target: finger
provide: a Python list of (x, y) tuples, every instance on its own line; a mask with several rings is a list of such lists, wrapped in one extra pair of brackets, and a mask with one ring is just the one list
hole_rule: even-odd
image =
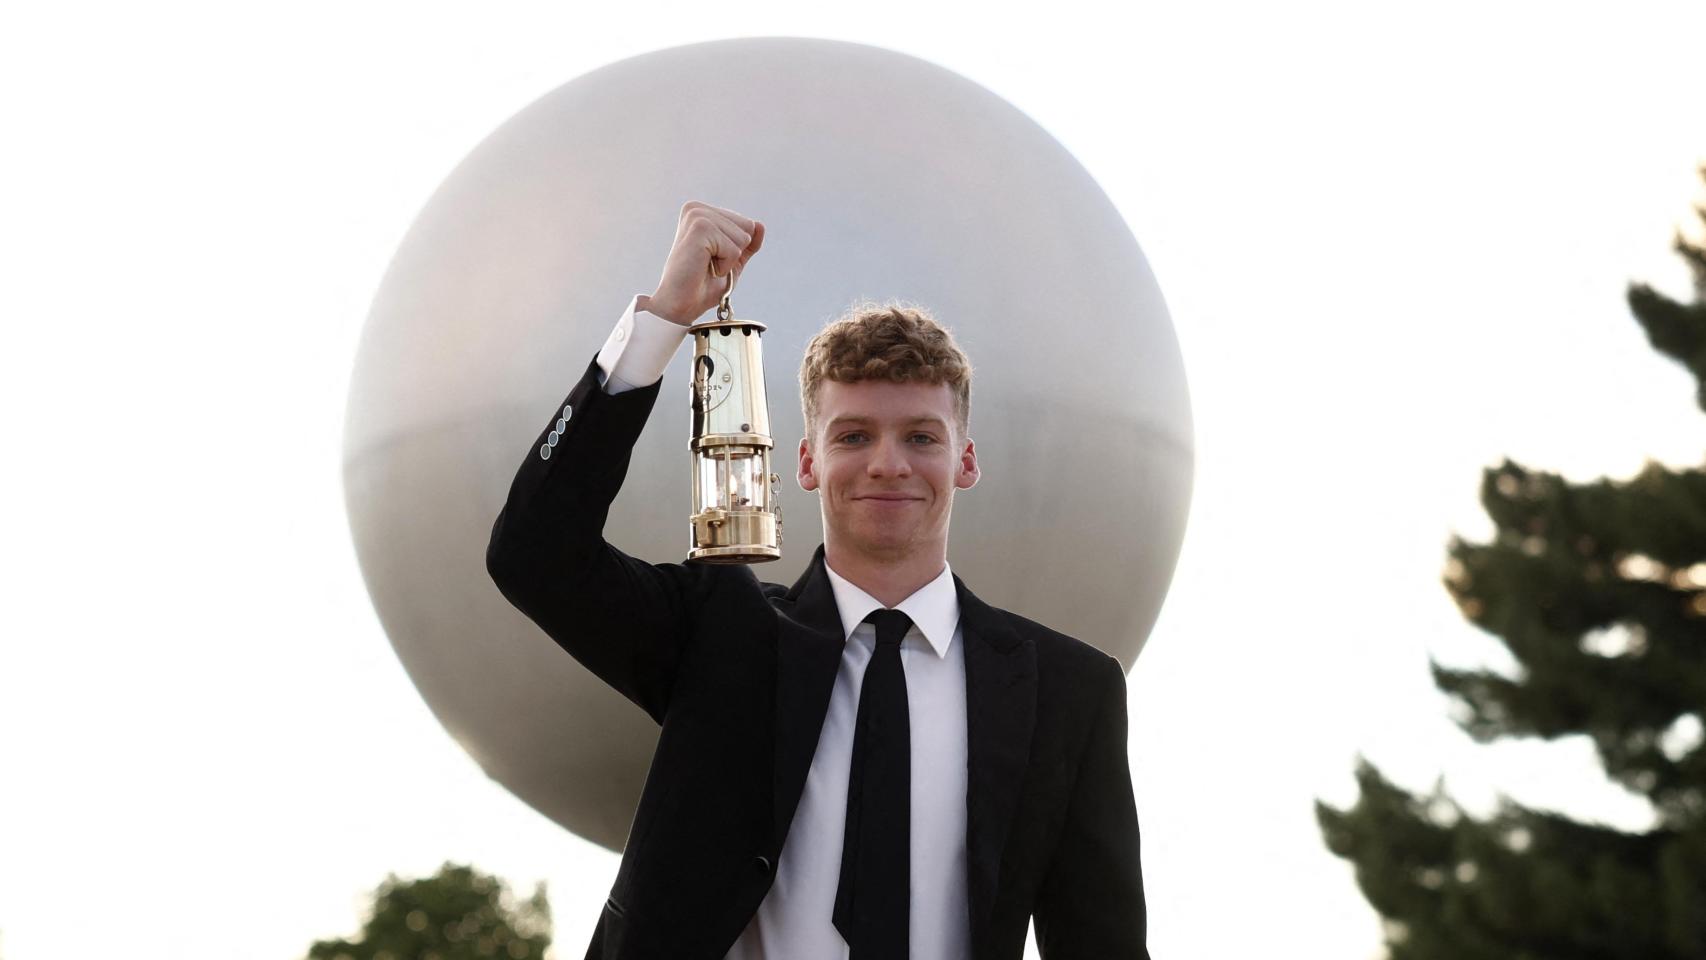
[(731, 258), (708, 266), (710, 277), (706, 282), (706, 291), (714, 302), (731, 292), (740, 272), (739, 263)]
[(719, 232), (710, 230), (695, 230), (696, 235), (694, 247), (702, 252), (707, 270), (714, 273), (715, 265), (721, 253), (721, 248), (725, 241)]
[(720, 229), (711, 245), (711, 255), (714, 267), (713, 273), (717, 276), (725, 275), (732, 264), (743, 262), (741, 251), (745, 244), (745, 238)]
[(706, 288), (711, 290), (715, 285), (715, 281), (720, 280), (727, 275), (732, 258), (728, 256), (726, 250), (720, 248), (706, 261), (706, 273), (711, 280), (707, 281)]
[(723, 231), (707, 224), (697, 231), (697, 246), (704, 254), (708, 269), (716, 276), (718, 265), (730, 257), (730, 251), (734, 246), (733, 242)]
[(708, 249), (714, 238), (716, 244), (729, 248), (736, 255), (750, 244), (751, 234), (741, 229), (723, 216), (705, 209), (696, 214), (686, 228), (696, 239), (698, 243)]
[(755, 230), (755, 221), (736, 212), (731, 210), (706, 204), (702, 208), (709, 212), (713, 212), (726, 218), (742, 232), (750, 235)]
[(755, 226), (751, 236), (751, 240), (741, 255), (740, 262), (744, 265), (761, 247), (764, 237), (764, 226), (761, 221), (755, 221)]
[(753, 230), (753, 221), (747, 221), (748, 226), (743, 226), (736, 220), (720, 212), (712, 210), (706, 210), (701, 213), (707, 222), (719, 229), (734, 243), (737, 250), (744, 250), (750, 243)]

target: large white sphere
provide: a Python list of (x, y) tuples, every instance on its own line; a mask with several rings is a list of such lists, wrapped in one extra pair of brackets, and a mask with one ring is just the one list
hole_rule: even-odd
[[(760, 38), (694, 44), (623, 60), (558, 87), (496, 130), (449, 175), (410, 228), (374, 300), (353, 375), (344, 440), (346, 502), (361, 568), (383, 626), (405, 668), (445, 727), (496, 780), (564, 827), (615, 850), (623, 843), (658, 734), (650, 719), (575, 663), (498, 593), (483, 567), (490, 527), (542, 423), (583, 371), (631, 296), (654, 289), (684, 200), (700, 199), (765, 221), (767, 239), (734, 294), (736, 315), (768, 323), (764, 347), (779, 474), (791, 479), (801, 426), (796, 373), (806, 339), (855, 299), (905, 298), (926, 306), (953, 330), (975, 365), (971, 427), (984, 477), (955, 500), (949, 562), (984, 599), (1084, 639), (1132, 664), (1158, 614), (1181, 546), (1193, 472), (1190, 412), (1180, 353), (1158, 285), (1128, 227), (1089, 174), (1039, 126), (989, 90), (923, 60), (864, 45), (812, 39)], [(677, 353), (605, 535), (628, 553), (655, 561), (681, 561), (688, 541), (688, 348)], [(783, 560), (756, 568), (762, 579), (791, 583), (822, 539), (818, 501), (787, 480), (782, 497), (786, 529)]]

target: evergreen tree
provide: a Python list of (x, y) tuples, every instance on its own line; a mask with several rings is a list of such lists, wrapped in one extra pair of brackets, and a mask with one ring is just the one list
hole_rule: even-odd
[[(1359, 800), (1347, 811), (1316, 803), (1318, 820), (1330, 851), (1354, 863), (1359, 887), (1385, 921), (1386, 946), (1393, 960), (1559, 960), (1706, 958), (1706, 748), (1701, 744), (1706, 698), (1706, 469), (1671, 469), (1652, 461), (1632, 480), (1579, 484), (1507, 460), (1483, 473), (1480, 498), (1497, 531), (1485, 545), (1452, 538), (1443, 582), (1467, 620), (1501, 640), (1519, 665), (1514, 675), (1433, 666), (1433, 681), (1463, 708), (1461, 726), (1479, 743), (1505, 737), (1589, 737), (1608, 777), (1652, 802), (1656, 826), (1634, 834), (1521, 805), (1505, 797), (1486, 820), (1470, 816), (1437, 785), (1421, 797), (1397, 787), (1363, 759), (1358, 764)], [(1629, 307), (1654, 349), (1686, 366), (1699, 381), (1698, 402), (1706, 410), (1706, 249), (1677, 233), (1673, 245), (1693, 273), (1694, 302), (1681, 304), (1640, 283), (1625, 293)]]
[(317, 940), (308, 951), (308, 960), (541, 960), (551, 942), (551, 914), (543, 881), (527, 901), (516, 904), (504, 883), (496, 878), (446, 862), (434, 877), (405, 881), (391, 875), (379, 886), (359, 940)]

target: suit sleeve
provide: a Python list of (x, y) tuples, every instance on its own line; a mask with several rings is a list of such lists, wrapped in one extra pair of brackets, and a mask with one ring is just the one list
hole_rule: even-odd
[(608, 511), (625, 478), (632, 450), (660, 390), (662, 380), (612, 396), (600, 388), (601, 370), (596, 356), (527, 450), (492, 529), (486, 556), (487, 571), (504, 596), (585, 667), (662, 723), (682, 650), (707, 583), (705, 565), (651, 564), (622, 553), (602, 537)]
[(1072, 793), (1063, 831), (1035, 904), (1034, 921), (1039, 954), (1046, 960), (1149, 960), (1146, 943), (1146, 912), (1141, 873), (1139, 832), (1128, 761), (1127, 691), (1124, 673), (1117, 660), (1107, 656), (1103, 662), (1102, 692)]

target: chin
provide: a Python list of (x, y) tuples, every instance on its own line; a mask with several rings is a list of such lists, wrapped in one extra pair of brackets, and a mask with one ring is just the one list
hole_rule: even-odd
[(839, 525), (834, 528), (837, 542), (860, 553), (878, 556), (904, 554), (914, 541), (913, 531), (878, 527), (857, 522), (845, 525)]
[(902, 530), (886, 529), (884, 530), (856, 531), (851, 539), (865, 554), (894, 559), (904, 558), (920, 548), (927, 541), (918, 530)]

